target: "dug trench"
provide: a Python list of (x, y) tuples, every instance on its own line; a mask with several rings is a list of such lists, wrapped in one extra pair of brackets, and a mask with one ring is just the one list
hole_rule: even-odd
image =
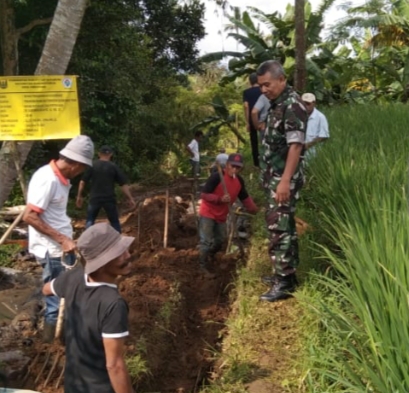
[[(170, 393), (197, 392), (207, 380), (211, 371), (215, 352), (219, 348), (225, 327), (224, 323), (230, 311), (230, 291), (239, 259), (237, 252), (226, 255), (223, 251), (217, 254), (213, 264), (217, 276), (213, 279), (206, 278), (200, 274), (198, 266), (198, 252), (197, 213), (192, 202), (191, 184), (180, 184), (169, 188), (168, 209), (168, 228), (167, 247), (164, 249), (164, 237), (166, 201), (165, 190), (157, 190), (148, 196), (144, 190), (133, 189), (134, 196), (139, 202), (138, 207), (134, 212), (121, 215), (123, 234), (136, 237), (131, 249), (133, 270), (131, 275), (119, 278), (118, 287), (129, 306), (129, 335), (126, 354), (130, 371), (138, 392), (155, 392)], [(45, 393), (63, 391), (62, 382), (59, 378), (63, 366), (64, 356), (59, 359), (54, 371), (50, 374), (51, 360), (65, 350), (58, 342), (49, 347), (41, 342), (41, 296), (35, 290), (30, 299), (10, 323), (3, 322), (1, 350), (19, 350), (26, 361), (14, 377), (14, 385), (20, 387), (23, 380), (25, 388)], [(25, 271), (32, 269), (30, 275), (38, 281), (39, 271), (34, 262), (18, 262), (17, 269)], [(84, 221), (77, 221), (74, 226), (78, 235), (83, 229)], [(15, 283), (15, 288), (4, 289), (12, 293), (22, 287)], [(51, 353), (47, 366), (43, 369), (47, 353)], [(50, 377), (45, 385), (49, 373)]]

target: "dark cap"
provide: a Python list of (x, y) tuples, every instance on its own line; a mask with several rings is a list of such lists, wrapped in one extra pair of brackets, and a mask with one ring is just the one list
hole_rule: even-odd
[(103, 145), (105, 146), (102, 146), (99, 150), (100, 153), (107, 154), (113, 154), (113, 148), (107, 145)]
[(106, 223), (99, 223), (90, 227), (82, 233), (78, 240), (77, 245), (79, 251), (86, 262), (85, 267), (85, 273), (89, 274), (94, 272), (107, 264), (124, 253), (131, 245), (135, 238), (127, 236), (123, 236), (110, 225)]
[(242, 155), (238, 153), (234, 153), (229, 155), (227, 162), (233, 165), (234, 165), (238, 166), (243, 167), (244, 163)]

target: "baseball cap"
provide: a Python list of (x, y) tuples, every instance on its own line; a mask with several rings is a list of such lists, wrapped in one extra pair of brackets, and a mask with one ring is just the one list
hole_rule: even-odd
[(89, 136), (83, 135), (79, 135), (69, 141), (65, 147), (60, 152), (61, 155), (74, 161), (90, 166), (92, 166), (92, 162), (94, 154), (94, 146), (92, 141)]
[(99, 150), (100, 153), (107, 154), (113, 154), (113, 148), (107, 145), (103, 145)]
[(229, 155), (227, 162), (234, 165), (238, 166), (243, 167), (244, 163), (242, 155), (238, 153), (233, 153)]
[(107, 264), (124, 253), (131, 245), (135, 238), (127, 236), (123, 236), (107, 223), (97, 223), (84, 231), (77, 241), (77, 247), (86, 263), (84, 268), (86, 275), (94, 272)]
[(316, 102), (316, 98), (314, 94), (310, 93), (304, 93), (301, 98), (302, 100), (302, 101), (310, 103)]

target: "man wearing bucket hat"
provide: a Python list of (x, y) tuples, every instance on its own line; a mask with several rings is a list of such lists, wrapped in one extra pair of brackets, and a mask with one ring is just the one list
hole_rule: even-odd
[(133, 237), (123, 236), (107, 223), (98, 223), (86, 230), (78, 239), (77, 247), (85, 262), (85, 267), (79, 267), (63, 273), (59, 277), (44, 285), (43, 294), (48, 296), (54, 295), (65, 299), (65, 315), (64, 324), (66, 351), (66, 361), (64, 381), (64, 393), (87, 393), (91, 392), (106, 393), (134, 393), (124, 359), (125, 340), (128, 335), (128, 306), (125, 300), (120, 296), (115, 282), (117, 277), (127, 275), (131, 272), (131, 262), (129, 248), (134, 239)]
[[(42, 278), (44, 283), (48, 282), (57, 277), (64, 269), (61, 260), (63, 253), (67, 255), (65, 263), (72, 264), (72, 252), (77, 248), (73, 240), (73, 232), (71, 221), (66, 212), (70, 186), (70, 180), (83, 172), (87, 167), (92, 165), (94, 150), (93, 141), (87, 136), (81, 135), (74, 138), (62, 149), (58, 160), (54, 160), (39, 169), (33, 175), (28, 186), (27, 205), (23, 219), (29, 226), (29, 250), (36, 258), (43, 268)], [(59, 299), (55, 297), (48, 297), (46, 301), (44, 331), (44, 341), (50, 343), (53, 339), (58, 315)]]
[(229, 205), (233, 205), (237, 198), (241, 200), (245, 208), (251, 213), (256, 213), (258, 209), (251, 197), (248, 195), (243, 178), (239, 174), (243, 166), (243, 158), (241, 154), (233, 153), (228, 156), (222, 179), (218, 172), (211, 175), (206, 182), (203, 188), (201, 195), (199, 234), (200, 235), (199, 252), (199, 262), (201, 270), (206, 277), (210, 278), (215, 276), (209, 269), (208, 259), (221, 249), (226, 237), (226, 222), (229, 211)]

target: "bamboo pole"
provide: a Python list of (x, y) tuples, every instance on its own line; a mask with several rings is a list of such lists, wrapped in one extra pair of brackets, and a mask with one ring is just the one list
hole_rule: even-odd
[(167, 248), (168, 234), (168, 230), (169, 212), (169, 189), (167, 189), (166, 192), (165, 212), (164, 229), (164, 237), (163, 244), (164, 248)]
[(19, 223), (22, 219), (25, 211), (25, 208), (15, 219), (3, 235), (0, 240), (0, 245), (2, 245), (9, 236), (13, 230)]
[(141, 223), (141, 213), (142, 209), (141, 208), (142, 204), (141, 200), (138, 204), (138, 208), (137, 215), (138, 213), (137, 228), (138, 226), (137, 235), (137, 245), (139, 249), (140, 247), (140, 237), (141, 227), (140, 229)]

